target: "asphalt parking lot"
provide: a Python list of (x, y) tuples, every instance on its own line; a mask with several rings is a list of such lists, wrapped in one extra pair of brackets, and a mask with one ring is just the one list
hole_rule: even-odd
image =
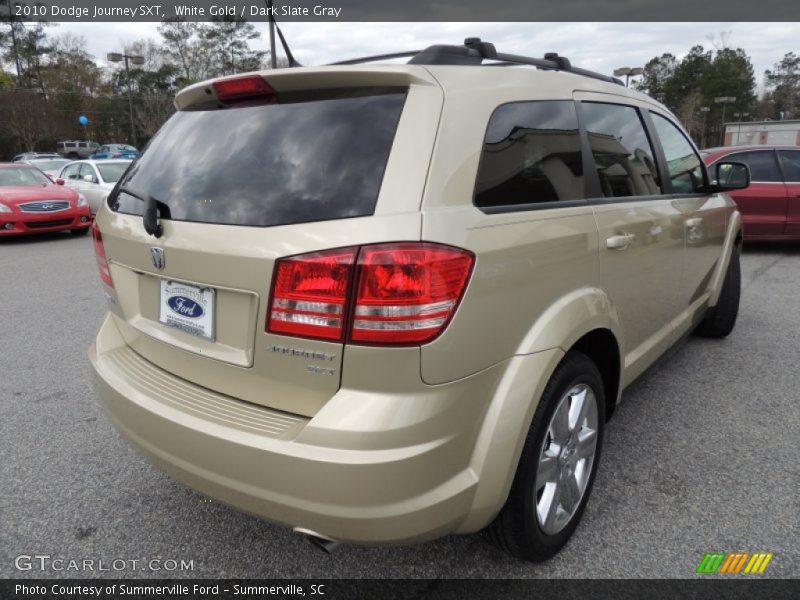
[[(576, 535), (560, 555), (540, 566), (522, 563), (493, 548), (480, 536), (453, 536), (423, 545), (395, 548), (344, 547), (329, 557), (287, 530), (213, 503), (156, 471), (123, 442), (101, 412), (91, 387), (86, 353), (105, 309), (90, 239), (53, 235), (21, 240), (0, 240), (0, 421), (0, 577), (163, 576), (210, 577), (691, 577), (706, 551), (764, 551), (776, 553), (765, 576), (800, 577), (800, 500), (800, 369), (800, 245), (746, 246), (743, 255), (743, 297), (737, 329), (723, 341), (688, 339), (628, 389), (606, 432), (604, 452), (592, 498)], [(140, 561), (135, 568), (97, 573), (14, 568), (17, 555), (48, 554), (54, 558)], [(192, 561), (192, 571), (151, 571), (141, 565), (151, 559)]]

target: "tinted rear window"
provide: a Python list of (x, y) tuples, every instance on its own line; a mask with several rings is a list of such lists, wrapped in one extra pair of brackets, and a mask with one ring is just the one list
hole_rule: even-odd
[[(124, 178), (122, 185), (139, 194), (148, 194), (163, 204), (162, 217), (185, 221), (254, 226), (271, 226), (369, 215), (373, 213), (392, 143), (406, 96), (406, 88), (369, 89), (282, 94), (277, 103), (176, 112), (153, 139), (143, 155)], [(109, 198), (109, 207), (120, 212), (142, 214), (143, 202), (128, 194), (120, 193)]]
[(475, 204), (480, 207), (506, 206), (579, 199), (584, 197), (583, 171), (577, 115), (573, 101), (533, 101), (502, 105), (495, 110), (488, 125), (476, 182)]
[(583, 102), (582, 107), (593, 158), (604, 197), (624, 197), (657, 195), (662, 192), (655, 161), (653, 150), (637, 109), (631, 106), (590, 102)]

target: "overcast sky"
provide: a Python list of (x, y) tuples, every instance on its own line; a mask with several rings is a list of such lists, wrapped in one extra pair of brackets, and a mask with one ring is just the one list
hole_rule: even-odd
[[(770, 68), (788, 51), (799, 52), (798, 23), (300, 23), (280, 23), (296, 59), (305, 65), (315, 65), (356, 56), (417, 49), (433, 43), (461, 43), (465, 37), (476, 36), (494, 43), (501, 51), (536, 56), (552, 51), (568, 57), (575, 65), (609, 74), (617, 67), (642, 65), (653, 57), (668, 51), (681, 58), (694, 44), (712, 48), (711, 37), (717, 45), (724, 32), (729, 47), (743, 47), (751, 57), (759, 86), (765, 69)], [(50, 33), (69, 32), (85, 37), (90, 53), (101, 59), (109, 51), (119, 51), (122, 45), (147, 36), (158, 40), (157, 23), (62, 23)], [(263, 36), (252, 45), (264, 49), (268, 46), (267, 23), (254, 23)]]

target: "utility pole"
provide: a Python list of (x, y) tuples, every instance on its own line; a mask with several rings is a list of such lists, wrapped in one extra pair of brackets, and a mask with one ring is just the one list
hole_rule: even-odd
[(701, 144), (701, 148), (706, 148), (706, 117), (710, 110), (710, 107), (706, 106), (702, 106), (698, 108), (702, 115), (702, 125)]
[(275, 40), (275, 22), (273, 14), (273, 0), (268, 0), (269, 18), (269, 28), (270, 50), (270, 60), (272, 69), (276, 69), (277, 67), (276, 47)]
[(727, 104), (736, 102), (736, 97), (730, 96), (726, 96), (722, 97), (718, 97), (714, 98), (714, 103), (718, 104), (722, 104), (722, 116), (720, 130), (721, 128), (720, 139), (720, 146), (724, 146), (725, 132), (725, 113)]
[(132, 87), (130, 74), (129, 61), (136, 65), (142, 65), (145, 61), (144, 57), (136, 55), (130, 55), (118, 53), (108, 53), (107, 58), (109, 62), (124, 62), (125, 66), (127, 81), (127, 88), (129, 108), (130, 126), (133, 145), (138, 148), (137, 138), (135, 128), (134, 116), (132, 98)]

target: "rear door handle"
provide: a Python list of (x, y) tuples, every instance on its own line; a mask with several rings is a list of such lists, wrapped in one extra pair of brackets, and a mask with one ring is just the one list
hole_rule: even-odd
[(636, 237), (634, 234), (619, 234), (611, 237), (606, 240), (606, 246), (610, 249), (623, 249), (633, 243)]
[(691, 228), (695, 228), (701, 226), (703, 222), (703, 218), (695, 217), (697, 218), (693, 218), (687, 219), (685, 223), (687, 227)]

